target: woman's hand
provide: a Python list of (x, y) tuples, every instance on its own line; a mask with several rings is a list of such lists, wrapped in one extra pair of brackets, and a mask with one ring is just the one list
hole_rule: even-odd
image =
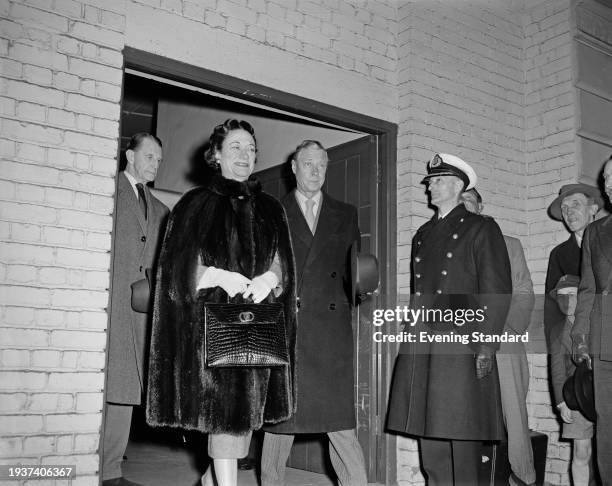
[(236, 294), (245, 292), (252, 281), (239, 273), (228, 271), (214, 267), (208, 267), (208, 268), (198, 283), (197, 289), (215, 287), (219, 286), (231, 297), (235, 296)]
[(253, 278), (249, 286), (243, 294), (243, 297), (247, 298), (251, 296), (254, 303), (259, 303), (265, 299), (269, 294), (278, 284), (278, 277), (273, 272), (270, 271)]

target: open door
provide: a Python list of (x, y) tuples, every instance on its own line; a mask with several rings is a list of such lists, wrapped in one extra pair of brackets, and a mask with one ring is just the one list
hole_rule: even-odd
[[(334, 198), (351, 204), (358, 208), (361, 237), (361, 251), (378, 255), (378, 228), (377, 137), (373, 135), (365, 137), (327, 149), (329, 158), (326, 180), (323, 190)], [(373, 346), (370, 317), (375, 304), (374, 298), (370, 298), (357, 307), (353, 315), (354, 344), (355, 396), (358, 438), (364, 453), (369, 482), (376, 482), (376, 435), (379, 430), (377, 426), (376, 389), (377, 365), (376, 351)], [(296, 436), (288, 466), (318, 472), (332, 474), (327, 452), (327, 438), (319, 435)], [(265, 191), (279, 198), (288, 193), (295, 186), (290, 167), (286, 164), (265, 170), (256, 174), (262, 184)]]

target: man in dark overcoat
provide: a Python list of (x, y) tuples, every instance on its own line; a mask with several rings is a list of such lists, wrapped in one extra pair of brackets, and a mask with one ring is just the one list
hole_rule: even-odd
[(330, 441), (330, 458), (341, 486), (358, 486), (367, 484), (364, 456), (354, 430), (356, 426), (354, 395), (353, 338), (351, 319), (350, 278), (348, 260), (351, 245), (360, 238), (356, 208), (332, 198), (320, 190), (324, 183), (328, 159), (326, 151), (319, 142), (306, 140), (299, 145), (292, 160), (292, 168), (298, 187), (282, 200), (289, 222), (297, 269), (298, 321), (297, 350), (297, 411), (289, 421), (266, 427), (262, 456), (262, 486), (283, 485), (286, 465), (295, 433), (327, 433)]
[[(551, 292), (556, 286), (560, 278), (565, 275), (571, 275), (580, 276), (581, 250), (582, 238), (587, 225), (593, 221), (596, 213), (604, 205), (599, 189), (593, 186), (582, 183), (575, 183), (562, 186), (557, 197), (548, 208), (548, 213), (553, 219), (564, 222), (570, 233), (569, 238), (552, 249), (549, 258), (545, 284), (544, 326), (549, 348), (558, 344), (557, 338), (560, 334), (565, 323), (566, 317), (561, 311)], [(554, 397), (559, 404), (562, 398), (560, 393)]]
[(578, 424), (586, 424), (588, 420), (575, 411), (571, 411), (565, 401), (562, 390), (568, 375), (574, 368), (567, 356), (568, 338), (569, 331), (565, 330), (568, 315), (562, 313), (553, 291), (563, 276), (580, 278), (581, 247), (586, 227), (593, 221), (598, 209), (604, 205), (599, 189), (593, 186), (581, 183), (562, 185), (558, 195), (549, 206), (548, 213), (553, 219), (563, 222), (570, 233), (569, 238), (555, 247), (550, 253), (545, 283), (544, 326), (550, 358), (550, 370), (552, 389), (552, 401), (554, 409), (562, 417), (574, 417), (574, 426), (564, 437), (574, 439), (571, 470), (574, 484), (586, 484), (592, 475), (591, 456), (591, 442), (592, 432), (585, 430), (578, 431)]
[(134, 311), (131, 306), (132, 284), (146, 278), (145, 270), (150, 269), (152, 276), (166, 218), (169, 213), (168, 208), (153, 196), (146, 184), (154, 180), (162, 158), (162, 142), (152, 134), (138, 133), (132, 137), (126, 150), (127, 164), (125, 170), (119, 173), (115, 217), (112, 288), (109, 329), (103, 457), (102, 476), (104, 486), (128, 486), (136, 484), (122, 477), (121, 463), (128, 443), (133, 406), (141, 403), (146, 377), (145, 363), (147, 358), (145, 349), (148, 342), (149, 319), (148, 314)]
[[(481, 458), (481, 440), (501, 440), (504, 436), (498, 374), (494, 354), (500, 343), (471, 338), (473, 332), (494, 338), (503, 330), (512, 289), (509, 259), (501, 230), (492, 218), (468, 212), (460, 200), (461, 194), (475, 185), (476, 175), (471, 167), (458, 157), (448, 154), (436, 154), (429, 163), (425, 179), (436, 214), (416, 232), (412, 244), (412, 309), (423, 309), (431, 312), (431, 318), (419, 320), (407, 330), (415, 333), (415, 343), (405, 342), (401, 344), (393, 379), (387, 423), (388, 429), (418, 437), (423, 468), (430, 486), (478, 485), (477, 473)], [(440, 319), (437, 309), (452, 317)], [(471, 323), (466, 318), (469, 314)]]
[[(575, 320), (571, 333), (576, 361), (586, 360), (593, 370), (594, 390), (596, 417), (596, 438), (597, 460), (601, 481), (604, 486), (612, 485), (612, 322), (612, 214), (595, 221), (587, 227), (583, 237), (582, 250), (581, 279), (579, 284)], [(612, 156), (604, 166), (605, 193), (612, 202)]]

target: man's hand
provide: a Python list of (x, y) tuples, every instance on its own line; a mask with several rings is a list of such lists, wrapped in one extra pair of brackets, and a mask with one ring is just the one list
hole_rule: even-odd
[(584, 335), (574, 336), (573, 344), (572, 357), (573, 361), (577, 364), (581, 363), (582, 361), (586, 361), (588, 368), (592, 371), (592, 362), (589, 347), (587, 343), (587, 336)]
[(561, 402), (557, 407), (560, 413), (562, 420), (566, 423), (573, 423), (572, 411), (569, 408), (565, 402)]
[(487, 376), (492, 372), (493, 366), (494, 353), (491, 351), (483, 348), (475, 357), (476, 372), (476, 376), (479, 380)]

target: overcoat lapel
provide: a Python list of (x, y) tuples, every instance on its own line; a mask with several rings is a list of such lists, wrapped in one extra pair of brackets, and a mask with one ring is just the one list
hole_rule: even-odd
[(307, 247), (311, 247), (313, 236), (310, 230), (303, 214), (295, 197), (295, 191), (293, 191), (290, 197), (285, 200), (287, 201), (286, 208), (286, 212), (289, 222), (289, 226), (293, 234), (295, 234)]
[[(330, 207), (329, 198), (325, 193), (322, 193), (321, 206), (317, 225), (308, 256), (306, 260), (306, 267), (312, 264), (316, 259), (319, 254), (329, 243), (329, 239), (330, 237), (340, 225), (340, 215)], [(307, 224), (305, 222), (305, 218), (302, 217), (308, 231), (309, 231)]]
[(600, 227), (600, 230), (597, 235), (597, 242), (598, 246), (602, 249), (602, 253), (607, 260), (609, 265), (612, 265), (612, 217), (608, 216), (603, 222)]
[[(129, 181), (122, 171), (119, 178), (119, 193), (123, 198), (129, 209), (136, 217), (144, 235), (147, 233), (147, 223), (141, 210), (136, 196)], [(147, 202), (151, 208), (149, 202), (149, 197), (147, 194)], [(148, 193), (146, 189), (144, 193)]]

